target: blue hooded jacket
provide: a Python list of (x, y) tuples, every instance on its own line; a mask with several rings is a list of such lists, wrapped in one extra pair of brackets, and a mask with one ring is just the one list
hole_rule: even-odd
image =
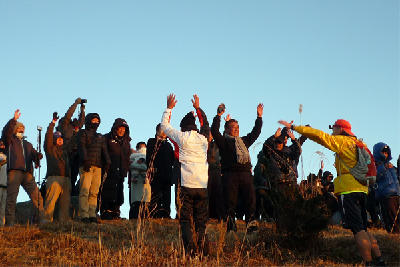
[[(385, 143), (381, 142), (374, 145), (373, 150), (373, 155), (377, 165), (377, 171), (376, 182), (373, 186), (375, 193), (375, 198), (377, 199), (385, 197), (396, 196), (400, 196), (400, 188), (396, 170), (394, 167), (386, 169), (385, 164), (390, 162), (392, 158), (390, 149)], [(386, 145), (389, 151), (387, 159), (381, 152)]]

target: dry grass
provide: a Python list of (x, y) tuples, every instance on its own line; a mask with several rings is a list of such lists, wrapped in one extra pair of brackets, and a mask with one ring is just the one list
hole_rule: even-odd
[[(62, 224), (54, 222), (39, 227), (25, 226), (17, 226), (0, 229), (0, 266), (147, 266), (342, 266), (346, 265), (353, 266), (362, 265), (361, 258), (358, 252), (351, 232), (343, 230), (339, 227), (331, 227), (320, 236), (314, 246), (301, 251), (292, 249), (285, 244), (285, 238), (277, 236), (274, 224), (265, 224), (260, 227), (260, 231), (246, 236), (244, 222), (238, 221), (238, 232), (225, 234), (225, 224), (213, 221), (207, 226), (210, 242), (210, 253), (209, 257), (191, 259), (185, 256), (181, 248), (178, 222), (174, 220), (153, 219), (140, 221), (139, 228), (136, 221), (118, 221), (104, 222), (100, 225), (85, 225), (81, 223), (73, 222)], [(400, 266), (400, 236), (390, 235), (383, 230), (372, 230), (378, 241), (384, 258), (391, 266)]]

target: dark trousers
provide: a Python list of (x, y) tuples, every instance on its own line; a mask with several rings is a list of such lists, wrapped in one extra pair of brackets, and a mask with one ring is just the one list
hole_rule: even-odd
[(169, 181), (153, 181), (151, 184), (151, 203), (150, 212), (153, 212), (152, 217), (155, 218), (170, 218), (171, 204), (171, 182)]
[(386, 231), (389, 233), (399, 234), (400, 233), (399, 224), (399, 203), (400, 199), (399, 196), (390, 196), (392, 197), (388, 197), (380, 198), (379, 200), (380, 210), (384, 226)]
[(223, 190), (225, 209), (228, 221), (227, 230), (236, 230), (235, 217), (235, 212), (238, 196), (240, 196), (244, 208), (245, 214), (245, 219), (248, 224), (253, 218), (256, 205), (255, 190), (253, 182), (253, 177), (250, 172), (225, 172), (222, 177)]
[(142, 219), (147, 217), (149, 211), (148, 208), (148, 203), (144, 202), (137, 201), (130, 204), (129, 219), (130, 220), (139, 218), (139, 212), (140, 214)]
[(179, 222), (181, 227), (182, 234), (182, 238), (186, 251), (192, 255), (195, 253), (203, 253), (203, 255), (208, 255), (209, 248), (208, 239), (206, 233), (206, 224), (208, 220), (208, 203), (207, 188), (193, 188), (181, 187), (182, 205), (180, 213), (180, 218)]
[(100, 212), (102, 221), (103, 220), (111, 220), (120, 218), (120, 205), (114, 202), (108, 202), (106, 201), (101, 203)]
[(212, 169), (210, 168), (208, 172), (209, 177), (208, 182), (207, 191), (208, 189), (209, 207), (209, 217), (213, 219), (217, 219), (220, 220), (224, 219), (225, 215), (224, 204), (223, 190), (222, 185), (221, 173), (219, 169)]
[(271, 200), (271, 193), (269, 189), (265, 188), (258, 188), (256, 191), (256, 204), (255, 219), (260, 219), (260, 217), (264, 220), (269, 218), (270, 219), (276, 219), (275, 216), (274, 207)]
[(79, 172), (79, 156), (77, 152), (73, 153), (71, 153), (71, 155), (69, 159), (70, 160), (71, 178), (71, 195), (73, 196), (77, 196), (79, 195), (78, 190), (77, 186), (76, 188), (76, 183)]

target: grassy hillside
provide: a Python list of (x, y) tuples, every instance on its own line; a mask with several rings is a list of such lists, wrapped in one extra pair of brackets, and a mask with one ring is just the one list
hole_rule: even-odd
[[(207, 228), (210, 240), (210, 256), (192, 259), (185, 256), (181, 246), (178, 221), (154, 219), (146, 221), (115, 221), (107, 222), (103, 221), (101, 225), (85, 225), (81, 223), (71, 222), (65, 224), (51, 223), (39, 226), (20, 226), (1, 228), (0, 233), (0, 266), (7, 266), (114, 266), (290, 266), (346, 266), (362, 265), (361, 257), (358, 252), (351, 232), (343, 230), (338, 226), (331, 227), (311, 243), (298, 246), (292, 244), (282, 236), (277, 236), (274, 224), (263, 224), (257, 234), (245, 235), (244, 222), (238, 221), (239, 229), (237, 233), (225, 234), (225, 226), (212, 221)], [(383, 230), (372, 230), (379, 243), (384, 259), (392, 266), (400, 266), (400, 237), (388, 234)]]

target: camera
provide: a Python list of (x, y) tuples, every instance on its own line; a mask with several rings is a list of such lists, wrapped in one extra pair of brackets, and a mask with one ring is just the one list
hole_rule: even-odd
[(219, 105), (217, 112), (220, 113), (224, 111), (225, 110), (225, 106), (223, 103), (220, 107)]
[(87, 99), (81, 99), (81, 104), (83, 104), (87, 103)]

